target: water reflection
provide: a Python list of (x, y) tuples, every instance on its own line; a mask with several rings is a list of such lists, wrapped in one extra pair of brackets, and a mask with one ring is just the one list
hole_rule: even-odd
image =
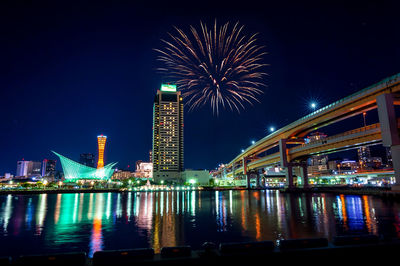
[[(366, 196), (353, 196), (321, 194), (307, 194), (297, 195), (281, 194), (277, 191), (217, 191), (211, 192), (187, 191), (107, 193), (44, 194), (21, 196), (0, 196), (0, 225), (2, 229), (0, 233), (0, 255), (9, 255), (10, 250), (16, 255), (30, 253), (38, 253), (85, 250), (91, 257), (97, 250), (110, 249), (153, 247), (157, 253), (163, 246), (189, 245), (197, 248), (205, 241), (221, 242), (238, 241), (254, 241), (312, 237), (326, 237), (330, 239), (335, 235), (368, 233), (373, 234), (388, 234), (400, 237), (399, 203), (387, 203), (379, 199)], [(29, 245), (21, 245), (22, 241), (28, 241)]]

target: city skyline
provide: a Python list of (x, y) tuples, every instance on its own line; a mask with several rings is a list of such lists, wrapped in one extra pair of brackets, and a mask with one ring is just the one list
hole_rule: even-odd
[[(2, 18), (3, 25), (7, 25), (4, 58), (7, 76), (1, 79), (3, 86), (1, 93), (5, 111), (0, 114), (3, 123), (0, 138), (0, 145), (4, 151), (0, 157), (0, 174), (14, 171), (16, 162), (23, 158), (40, 161), (50, 157), (50, 149), (63, 150), (68, 157), (77, 158), (81, 152), (94, 152), (96, 141), (93, 137), (100, 133), (111, 136), (107, 153), (109, 161), (119, 161), (122, 168), (146, 157), (151, 145), (151, 103), (155, 91), (164, 80), (156, 72), (156, 55), (151, 49), (162, 47), (161, 38), (165, 38), (175, 25), (186, 29), (189, 24), (198, 24), (201, 19), (211, 23), (216, 19), (222, 23), (238, 19), (245, 25), (245, 30), (259, 33), (261, 43), (267, 45), (269, 54), (264, 60), (271, 66), (266, 69), (269, 75), (266, 80), (268, 87), (260, 98), (261, 104), (255, 104), (238, 114), (222, 111), (219, 117), (214, 117), (209, 107), (185, 113), (185, 165), (189, 168), (213, 169), (221, 162), (228, 162), (252, 141), (267, 136), (269, 127), (279, 128), (311, 112), (308, 105), (313, 99), (321, 107), (370, 85), (398, 71), (399, 65), (393, 58), (399, 55), (399, 37), (393, 34), (398, 24), (390, 14), (396, 9), (391, 5), (369, 3), (360, 6), (353, 4), (322, 7), (292, 2), (289, 11), (282, 4), (272, 3), (269, 9), (256, 10), (246, 6), (240, 10), (231, 6), (221, 13), (222, 6), (216, 5), (214, 10), (204, 19), (201, 7), (198, 11), (187, 11), (184, 6), (159, 6), (154, 9), (143, 6), (122, 8), (116, 5), (106, 11), (102, 5), (93, 8), (91, 15), (96, 17), (96, 25), (86, 19), (87, 11), (81, 8), (66, 9), (56, 14), (57, 8), (50, 6), (41, 6), (31, 13), (24, 9), (18, 14), (13, 4), (2, 9), (10, 12)], [(288, 106), (277, 100), (283, 91)], [(307, 15), (314, 19), (314, 23), (299, 19)], [(99, 116), (97, 106), (98, 102), (105, 103)], [(362, 118), (358, 117), (349, 122), (363, 124)], [(368, 114), (366, 123), (372, 123), (374, 114)], [(42, 59), (48, 63), (38, 66), (33, 63)], [(172, 10), (181, 14), (179, 18), (168, 12)], [(139, 15), (136, 19), (131, 17), (132, 9)], [(143, 28), (134, 26), (140, 22)], [(280, 18), (284, 13), (287, 20)]]
[(373, 250), (376, 260), (396, 258), (400, 243), (400, 39), (399, 0), (336, 1), (174, 1), (29, 1), (5, 0), (0, 2), (0, 187), (0, 264), (14, 265), (51, 264), (86, 265), (171, 264), (240, 264), (265, 260), (271, 263), (326, 262), (361, 264), (372, 260), (368, 252)]

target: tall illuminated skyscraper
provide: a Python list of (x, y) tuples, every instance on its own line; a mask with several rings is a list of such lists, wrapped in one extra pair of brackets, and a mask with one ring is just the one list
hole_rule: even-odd
[(176, 85), (162, 84), (160, 90), (158, 90), (154, 100), (153, 113), (153, 148), (152, 152), (153, 172), (153, 178), (156, 183), (162, 180), (167, 180), (175, 182), (180, 182), (182, 179), (182, 173), (184, 169), (183, 146), (183, 104), (181, 92), (176, 90)]
[(102, 135), (98, 135), (100, 136), (97, 136), (98, 142), (98, 159), (97, 168), (103, 168), (104, 166), (104, 152), (107, 136)]

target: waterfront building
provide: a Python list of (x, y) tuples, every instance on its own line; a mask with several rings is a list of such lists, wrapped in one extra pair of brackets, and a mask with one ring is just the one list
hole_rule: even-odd
[(39, 161), (32, 161), (32, 166), (31, 170), (28, 173), (28, 175), (33, 175), (40, 176), (41, 174), (42, 167), (42, 163)]
[(382, 158), (380, 157), (370, 157), (366, 164), (367, 168), (367, 169), (371, 170), (374, 169), (378, 169), (382, 168)]
[(333, 171), (337, 171), (340, 166), (340, 160), (330, 160), (332, 161), (328, 161), (328, 166), (329, 170)]
[(97, 168), (103, 168), (104, 166), (104, 152), (107, 136), (105, 136), (101, 134), (102, 135), (97, 136), (98, 142), (98, 159)]
[[(326, 155), (314, 155), (309, 158), (308, 158), (307, 162), (308, 168), (307, 166), (307, 171), (311, 176), (323, 174), (327, 174), (329, 173), (328, 162), (328, 156)], [(315, 132), (309, 135), (305, 140), (305, 143), (310, 143), (318, 141), (325, 141), (323, 140), (327, 138), (327, 135), (323, 133), (319, 132)]]
[(41, 173), (42, 177), (47, 176), (53, 176), (55, 175), (56, 167), (56, 160), (54, 160), (44, 159), (42, 164), (42, 168)]
[(89, 167), (74, 161), (53, 151), (53, 153), (57, 155), (60, 159), (64, 174), (64, 179), (68, 182), (80, 180), (109, 180), (115, 170), (111, 168), (117, 164), (115, 163), (111, 163), (101, 168), (95, 168)]
[(7, 179), (11, 179), (13, 176), (9, 173), (5, 173), (4, 178)]
[(371, 154), (369, 146), (362, 146), (357, 149), (358, 158), (360, 167), (363, 168), (367, 166), (367, 164), (371, 157)]
[(358, 163), (354, 160), (348, 160), (344, 159), (346, 160), (341, 161), (339, 165), (338, 166), (338, 173), (341, 174), (350, 174), (355, 173), (355, 172), (358, 168)]
[(22, 160), (24, 161), (18, 161), (17, 164), (16, 177), (20, 177), (35, 176), (33, 175), (40, 176), (41, 174), (41, 162), (35, 161), (28, 161)]
[(111, 178), (111, 179), (116, 180), (122, 180), (129, 179), (135, 177), (135, 172), (130, 171), (128, 170), (116, 169), (113, 174)]
[(95, 167), (95, 158), (94, 154), (90, 153), (82, 153), (84, 154), (80, 154), (80, 156), (79, 163), (80, 163), (87, 166), (91, 167)]
[(307, 135), (307, 138), (305, 138), (305, 143), (308, 144), (312, 142), (323, 140), (327, 138), (327, 135), (323, 133), (319, 132), (315, 132), (311, 133), (308, 137)]
[(16, 176), (27, 176), (29, 166), (30, 162), (31, 161), (18, 161), (17, 164)]
[(28, 161), (22, 160), (24, 161), (19, 161), (17, 162), (17, 166), (16, 175), (14, 176), (28, 176), (28, 173), (30, 173), (32, 169), (32, 161)]
[(135, 177), (137, 178), (141, 178), (152, 179), (153, 177), (153, 163), (149, 162), (144, 162), (139, 160), (139, 161), (136, 162), (136, 166)]
[(160, 90), (157, 91), (154, 101), (153, 110), (153, 146), (152, 151), (153, 173), (153, 180), (158, 183), (163, 180), (167, 180), (173, 182), (183, 182), (182, 177), (182, 173), (184, 168), (183, 147), (183, 100), (180, 91), (177, 91), (176, 85), (162, 84)]
[(191, 185), (209, 185), (211, 176), (210, 175), (210, 171), (208, 170), (199, 170), (185, 169), (182, 176), (185, 183), (187, 183)]

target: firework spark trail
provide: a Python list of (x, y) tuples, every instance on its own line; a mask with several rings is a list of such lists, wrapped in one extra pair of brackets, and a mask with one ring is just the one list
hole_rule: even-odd
[(166, 46), (162, 49), (154, 49), (159, 53), (158, 58), (165, 66), (157, 69), (167, 78), (176, 83), (183, 95), (190, 110), (203, 106), (207, 103), (210, 103), (214, 113), (219, 113), (219, 108), (228, 106), (232, 111), (246, 108), (243, 103), (246, 102), (252, 105), (254, 101), (259, 102), (257, 96), (263, 93), (261, 88), (265, 86), (262, 78), (267, 74), (261, 71), (266, 64), (261, 63), (263, 56), (267, 53), (263, 52), (264, 47), (256, 44), (256, 33), (247, 38), (243, 33), (244, 26), (240, 26), (238, 22), (230, 30), (229, 22), (218, 28), (216, 20), (211, 30), (204, 23), (200, 22), (200, 32), (195, 27), (190, 26), (191, 35), (187, 35), (184, 31), (175, 27), (177, 35), (169, 34), (170, 40), (161, 40)]

